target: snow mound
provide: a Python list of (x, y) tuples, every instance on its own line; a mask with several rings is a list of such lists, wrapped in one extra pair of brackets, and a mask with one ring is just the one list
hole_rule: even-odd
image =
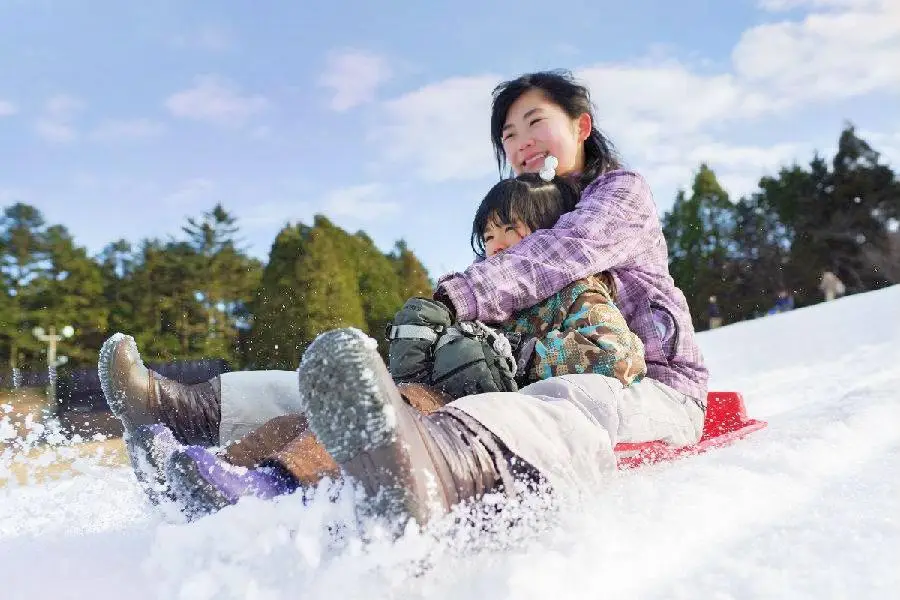
[(480, 535), (439, 522), (425, 532), (412, 528), (397, 542), (387, 540), (381, 523), (366, 523), (362, 532), (351, 526), (354, 489), (325, 487), (306, 506), (298, 494), (270, 502), (247, 500), (191, 525), (168, 525), (146, 507), (129, 469), (85, 468), (72, 477), (47, 484), (0, 487), (0, 577), (3, 599), (38, 597), (114, 599), (127, 598), (406, 598), (453, 599), (478, 597), (523, 599), (620, 597), (627, 598), (894, 598), (900, 583), (900, 515), (896, 512), (900, 491), (900, 285), (793, 312), (728, 326), (698, 336), (712, 374), (711, 389), (742, 391), (751, 416), (768, 420), (769, 427), (730, 447), (675, 462), (615, 474), (599, 489), (566, 505), (509, 506), (488, 532)]

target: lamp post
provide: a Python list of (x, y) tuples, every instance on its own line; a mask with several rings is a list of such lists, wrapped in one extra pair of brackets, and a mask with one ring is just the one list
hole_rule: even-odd
[(47, 391), (48, 403), (48, 407), (51, 414), (56, 414), (58, 408), (56, 394), (56, 368), (68, 361), (68, 357), (64, 356), (57, 357), (56, 353), (57, 347), (57, 343), (67, 338), (71, 338), (74, 334), (74, 328), (69, 325), (65, 325), (58, 335), (55, 327), (50, 327), (48, 333), (40, 326), (34, 328), (32, 332), (37, 339), (48, 344), (47, 356), (47, 360), (49, 375), (49, 381)]

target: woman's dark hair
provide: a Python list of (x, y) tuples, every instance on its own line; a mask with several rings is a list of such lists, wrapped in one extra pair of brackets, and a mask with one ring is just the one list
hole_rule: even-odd
[(538, 174), (526, 173), (514, 178), (501, 180), (490, 189), (482, 201), (473, 220), (471, 243), (474, 252), (481, 257), (485, 257), (485, 249), (483, 236), (488, 224), (493, 221), (499, 224), (512, 224), (515, 218), (519, 219), (532, 231), (552, 228), (562, 215), (573, 210), (579, 200), (580, 193), (574, 184), (565, 178), (557, 177), (548, 182), (541, 179)]
[(580, 174), (579, 185), (584, 188), (601, 174), (620, 167), (618, 156), (612, 144), (597, 128), (593, 107), (587, 87), (577, 82), (568, 70), (556, 70), (526, 74), (512, 80), (501, 83), (494, 89), (491, 120), (491, 138), (499, 170), (502, 178), (507, 158), (502, 141), (502, 132), (510, 108), (515, 101), (529, 90), (539, 89), (549, 101), (559, 106), (573, 120), (586, 112), (592, 117), (592, 131), (584, 143), (585, 159), (584, 171)]

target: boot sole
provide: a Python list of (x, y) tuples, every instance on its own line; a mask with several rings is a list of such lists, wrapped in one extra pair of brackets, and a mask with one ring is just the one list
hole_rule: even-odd
[(178, 451), (171, 458), (167, 466), (167, 475), (176, 500), (181, 506), (183, 513), (191, 520), (212, 514), (234, 503), (213, 485), (208, 483), (194, 460), (183, 451)]
[[(150, 429), (138, 427), (126, 438), (126, 447), (133, 470), (141, 487), (153, 505), (158, 505), (166, 501), (175, 502), (176, 498), (166, 476), (166, 465), (161, 462), (159, 457), (155, 451), (155, 437)], [(177, 443), (173, 438), (173, 443)]]
[[(120, 420), (128, 433), (132, 432), (140, 425), (131, 419), (126, 407), (127, 399), (123, 391), (116, 391), (113, 382), (113, 366), (117, 348), (124, 339), (130, 340), (126, 352), (137, 352), (133, 338), (122, 333), (116, 333), (105, 341), (99, 353), (98, 366), (98, 374), (102, 392), (112, 413)], [(138, 355), (138, 362), (142, 364)]]
[(403, 519), (410, 517), (423, 524), (429, 518), (429, 484), (428, 450), (409, 411), (380, 356), (375, 342), (358, 329), (343, 329), (326, 332), (315, 339), (303, 355), (298, 374), (302, 409), (308, 418), (310, 428), (329, 453), (342, 467), (344, 471), (363, 486), (367, 497), (360, 507), (362, 514)]

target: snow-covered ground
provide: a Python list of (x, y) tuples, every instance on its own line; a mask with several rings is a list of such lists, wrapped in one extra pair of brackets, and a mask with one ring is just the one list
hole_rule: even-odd
[(900, 592), (900, 286), (785, 314), (730, 326), (699, 336), (712, 373), (712, 388), (742, 390), (751, 416), (768, 420), (770, 426), (731, 447), (668, 464), (615, 474), (593, 497), (473, 542), (410, 534), (396, 543), (374, 542), (364, 547), (352, 536), (341, 544), (330, 543), (326, 525), (351, 513), (346, 497), (335, 506), (324, 501), (305, 507), (293, 496), (274, 503), (246, 502), (191, 525), (171, 525), (147, 511), (129, 470), (87, 466), (83, 474), (47, 485), (0, 488), (0, 598), (106, 599), (179, 598), (522, 598), (793, 598), (896, 598)]

